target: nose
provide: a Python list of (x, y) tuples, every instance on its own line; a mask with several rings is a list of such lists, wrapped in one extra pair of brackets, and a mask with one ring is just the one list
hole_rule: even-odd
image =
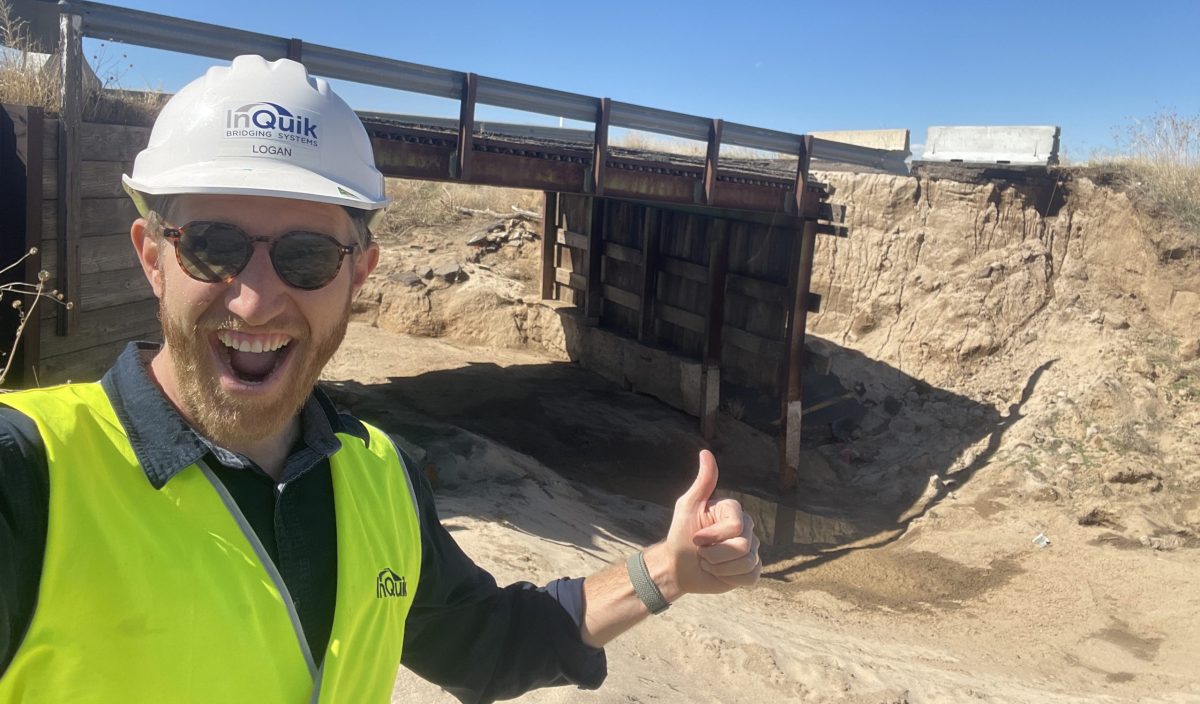
[(285, 311), (287, 303), (287, 285), (282, 282), (275, 271), (269, 257), (269, 246), (264, 243), (255, 243), (253, 253), (245, 268), (239, 273), (229, 285), (226, 295), (226, 306), (229, 312), (237, 316), (251, 326), (264, 325), (279, 316)]

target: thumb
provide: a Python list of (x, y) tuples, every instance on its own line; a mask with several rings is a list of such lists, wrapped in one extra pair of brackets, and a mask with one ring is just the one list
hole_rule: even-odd
[(713, 454), (707, 450), (702, 450), (699, 454), (699, 466), (697, 475), (693, 483), (681, 498), (691, 505), (704, 504), (711, 496), (717, 485), (718, 475), (717, 465)]

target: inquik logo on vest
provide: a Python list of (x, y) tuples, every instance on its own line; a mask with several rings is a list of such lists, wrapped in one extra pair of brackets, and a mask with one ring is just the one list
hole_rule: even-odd
[(307, 157), (319, 149), (318, 116), (291, 111), (279, 104), (267, 101), (260, 101), (225, 110), (224, 135), (225, 141), (220, 152), (225, 156), (271, 157), (292, 160), (308, 161)]
[(397, 574), (391, 568), (385, 568), (377, 575), (377, 587), (376, 591), (377, 599), (388, 597), (407, 597), (407, 587), (405, 577)]

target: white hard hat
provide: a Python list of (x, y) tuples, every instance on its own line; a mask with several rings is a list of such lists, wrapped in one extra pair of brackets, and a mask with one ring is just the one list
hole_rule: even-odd
[(309, 76), (303, 64), (285, 59), (269, 62), (257, 54), (236, 57), (230, 66), (214, 66), (171, 98), (155, 121), (147, 148), (137, 155), (131, 175), (123, 176), (123, 184), (144, 216), (148, 210), (146, 195), (193, 194), (224, 194), (274, 196), (334, 204), (370, 211), (368, 224), (377, 218), (388, 203), (382, 174), (375, 167), (370, 139), (356, 114), (330, 87), (324, 79)]

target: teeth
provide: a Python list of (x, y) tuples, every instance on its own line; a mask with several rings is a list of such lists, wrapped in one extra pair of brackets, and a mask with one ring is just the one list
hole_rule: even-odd
[(272, 333), (264, 335), (253, 335), (225, 330), (220, 330), (217, 334), (219, 340), (225, 346), (238, 351), (255, 353), (270, 352), (276, 351), (291, 342), (291, 337), (281, 333)]

